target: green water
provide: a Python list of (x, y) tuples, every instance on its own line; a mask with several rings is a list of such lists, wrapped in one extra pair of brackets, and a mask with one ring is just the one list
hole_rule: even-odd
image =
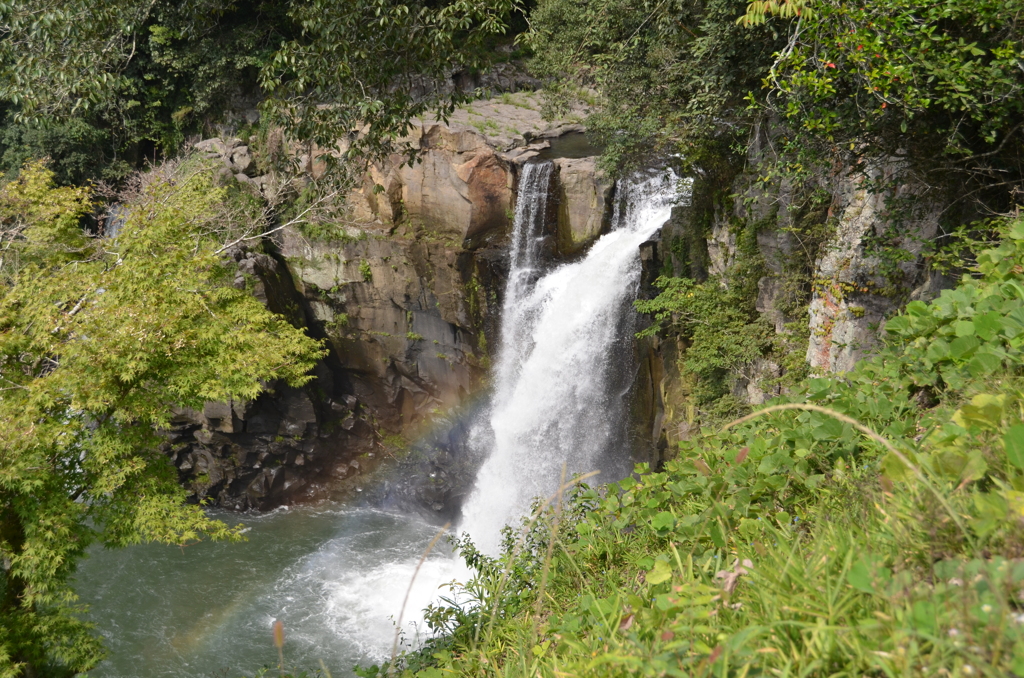
[[(263, 666), (278, 666), (277, 650), (273, 646), (271, 628), (275, 619), (283, 620), (286, 635), (285, 666), (314, 669), (322, 662), (333, 676), (350, 676), (353, 665), (373, 663), (390, 655), (397, 618), (417, 561), (438, 528), (410, 517), (371, 509), (335, 505), (282, 509), (261, 516), (217, 515), (228, 523), (244, 522), (250, 529), (245, 544), (200, 543), (186, 548), (148, 545), (119, 550), (94, 549), (79, 570), (77, 588), (108, 648), (108, 657), (90, 676), (174, 677), (251, 675)], [(414, 642), (422, 626), (420, 609), (448, 589), (437, 589), (442, 583), (467, 576), (464, 567), (442, 546), (429, 557), (413, 585), (403, 627), (406, 642)]]

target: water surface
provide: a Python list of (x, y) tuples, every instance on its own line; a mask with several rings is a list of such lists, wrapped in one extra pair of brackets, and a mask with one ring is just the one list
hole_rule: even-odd
[[(270, 630), (275, 619), (282, 619), (286, 630), (285, 661), (288, 666), (316, 669), (322, 661), (334, 676), (350, 676), (354, 664), (370, 664), (389, 656), (397, 617), (418, 559), (438, 528), (416, 518), (370, 509), (333, 504), (277, 510), (263, 515), (216, 515), (230, 524), (245, 523), (248, 541), (238, 544), (202, 542), (185, 548), (149, 545), (116, 550), (93, 549), (79, 570), (77, 589), (104, 638), (109, 656), (90, 676), (186, 677), (251, 675), (263, 665), (277, 667), (278, 659)], [(437, 586), (453, 580), (465, 581), (467, 571), (442, 541), (417, 575), (403, 623), (408, 642), (423, 628), (420, 611), (439, 595), (449, 595)]]

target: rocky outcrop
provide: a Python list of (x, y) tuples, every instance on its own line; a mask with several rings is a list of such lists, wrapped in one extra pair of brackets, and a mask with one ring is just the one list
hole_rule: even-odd
[[(330, 360), (317, 364), (312, 382), (301, 389), (281, 384), (268, 384), (268, 390), (251, 402), (207, 403), (200, 412), (183, 408), (176, 413), (163, 448), (177, 468), (183, 484), (191, 490), (195, 500), (211, 500), (221, 507), (236, 509), (258, 509), (271, 507), (285, 501), (321, 496), (328, 490), (328, 478), (343, 478), (355, 474), (359, 468), (358, 457), (372, 453), (375, 447), (371, 403), (356, 394), (357, 389), (345, 377)], [(232, 253), (238, 265), (237, 287), (250, 289), (267, 307), (317, 335), (316, 328), (308, 325), (305, 305), (286, 266), (273, 256), (237, 249)]]
[[(473, 104), (477, 110), (513, 110), (500, 134), (492, 134), (495, 125), (420, 123), (407, 139), (419, 154), (414, 165), (397, 156), (371, 167), (347, 199), (347, 217), (333, 239), (312, 237), (294, 225), (277, 232), (265, 253), (237, 251), (238, 286), (248, 288), (269, 307), (324, 341), (330, 353), (317, 367), (315, 380), (299, 390), (276, 384), (252, 403), (210, 403), (201, 411), (180, 411), (165, 448), (196, 499), (208, 499), (229, 508), (268, 508), (281, 502), (321, 496), (340, 480), (353, 482), (406, 441), (419, 439), (438, 415), (461, 405), (482, 388), (488, 364), (488, 348), (497, 342), (498, 309), (507, 267), (506, 251), (520, 167), (550, 149), (562, 134), (581, 134), (576, 124), (544, 125), (526, 96)], [(552, 257), (576, 254), (609, 227), (613, 185), (598, 172), (594, 158), (554, 159), (558, 166), (549, 213)], [(406, 493), (429, 511), (447, 515), (458, 502), (474, 464), (447, 431), (443, 444), (426, 445), (407, 462), (431, 467), (432, 483), (411, 485)], [(273, 172), (260, 174), (254, 154), (243, 140), (215, 138), (196, 144), (197, 151), (224, 165), (223, 175), (266, 196), (285, 182)], [(318, 165), (316, 154), (295, 159), (314, 174)]]
[[(785, 184), (767, 188), (750, 175), (740, 174), (716, 194), (703, 187), (702, 203), (679, 206), (644, 260), (646, 282), (662, 271), (699, 280), (716, 279), (720, 285), (740, 288), (776, 335), (763, 357), (737, 369), (727, 377), (733, 398), (742, 403), (758, 405), (783, 392), (788, 369), (809, 367), (811, 374), (849, 371), (878, 344), (885, 320), (911, 299), (930, 299), (954, 282), (928, 269), (923, 246), (939, 236), (939, 217), (947, 203), (912, 181), (897, 162), (871, 167), (848, 168), (846, 173), (821, 177), (819, 183), (798, 188)], [(692, 377), (679, 372), (677, 362), (687, 349), (684, 343), (653, 339), (639, 343), (640, 369), (634, 389), (638, 437), (669, 451), (702, 420), (693, 397)], [(641, 293), (650, 297), (659, 291), (646, 283)]]
[(351, 242), (329, 243), (310, 241), (295, 230), (285, 230), (280, 239), (280, 252), (295, 277), (295, 284), (310, 315), (328, 341), (335, 360), (359, 396), (367, 402), (381, 430), (409, 435), (433, 413), (453, 407), (478, 387), (486, 365), (487, 334), (500, 273), (494, 268), (494, 252), (477, 254), (434, 241), (367, 236)]
[(912, 291), (922, 287), (917, 296), (937, 293), (942, 283), (936, 278), (930, 279), (922, 254), (923, 244), (934, 239), (938, 232), (941, 206), (934, 204), (902, 222), (899, 235), (883, 250), (870, 241), (885, 238), (894, 218), (887, 204), (915, 191), (915, 186), (903, 185), (893, 194), (873, 192), (850, 181), (845, 187), (839, 201), (839, 218), (835, 234), (816, 263), (814, 294), (809, 306), (810, 330), (807, 360), (813, 370), (820, 373), (848, 371), (875, 346), (886, 318), (900, 308)]
[(558, 251), (564, 255), (572, 255), (581, 251), (609, 228), (612, 214), (612, 196), (614, 185), (597, 167), (597, 157), (575, 159), (571, 158), (555, 159), (555, 180), (557, 188), (557, 237)]
[(416, 164), (408, 165), (400, 155), (371, 168), (361, 185), (350, 198), (354, 219), (365, 224), (376, 223), (391, 231), (401, 228), (399, 235), (410, 237), (426, 235), (442, 238), (460, 247), (476, 249), (488, 238), (500, 238), (507, 232), (510, 222), (514, 178), (507, 163), (501, 160), (486, 138), (468, 129), (453, 128), (438, 123), (416, 127), (409, 140), (418, 153)]

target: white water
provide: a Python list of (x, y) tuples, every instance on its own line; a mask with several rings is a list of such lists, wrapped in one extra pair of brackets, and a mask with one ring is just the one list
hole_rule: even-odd
[[(214, 514), (232, 524), (241, 520), (250, 528), (247, 542), (236, 544), (202, 542), (184, 549), (153, 544), (113, 550), (94, 548), (78, 572), (76, 590), (91, 608), (89, 617), (103, 633), (110, 657), (88, 675), (98, 678), (187, 678), (253, 675), (262, 665), (277, 667), (277, 652), (271, 641), (271, 624), (280, 618), (285, 628), (284, 658), (287, 668), (319, 669), (321, 660), (335, 677), (350, 676), (354, 664), (369, 665), (390, 657), (397, 618), (418, 560), (438, 527), (406, 515), (341, 505), (281, 509), (260, 515)], [(403, 619), (405, 648), (424, 632), (422, 608), (442, 595), (450, 595), (444, 584), (456, 580), (465, 583), (469, 570), (440, 543), (418, 572)]]
[[(390, 656), (396, 618), (423, 550), (437, 528), (412, 517), (357, 507), (329, 506), (276, 511), (243, 519), (252, 529), (245, 544), (199, 544), (184, 550), (150, 545), (119, 551), (94, 550), (79, 572), (78, 592), (93, 609), (90, 617), (106, 635), (111, 657), (89, 675), (182, 677), (250, 674), (262, 665), (277, 665), (269, 628), (276, 618), (284, 621), (286, 665), (316, 669), (322, 660), (334, 676), (347, 676), (354, 663), (369, 664)], [(532, 497), (549, 495), (557, 487), (564, 462), (569, 473), (590, 471), (610, 452), (623, 456), (624, 378), (632, 329), (628, 321), (640, 274), (639, 247), (667, 221), (676, 191), (674, 174), (620, 183), (612, 231), (598, 240), (582, 260), (542, 271), (541, 252), (551, 164), (526, 165), (521, 181), (502, 319), (502, 343), (495, 367), (493, 402), (486, 420), (474, 432), (474, 442), (490, 453), (465, 508), (462, 526), (486, 553), (497, 552), (501, 527), (527, 513)], [(448, 593), (443, 584), (456, 580), (465, 583), (470, 575), (462, 561), (440, 544), (417, 573), (401, 625), (409, 643), (424, 631), (422, 608)]]
[(537, 189), (551, 165), (525, 166), (523, 181), (529, 192), (522, 192), (516, 216), (512, 263), (502, 314), (502, 343), (496, 367), (491, 414), (485, 430), (477, 436), (492, 449), (478, 475), (475, 489), (463, 510), (462, 530), (468, 532), (482, 551), (495, 554), (500, 546), (500, 528), (528, 512), (532, 498), (547, 496), (557, 490), (564, 464), (568, 475), (595, 470), (609, 446), (622, 445), (625, 405), (622, 389), (616, 389), (616, 371), (626, 367), (622, 347), (630, 338), (623, 336), (640, 277), (639, 249), (669, 218), (676, 196), (677, 179), (671, 172), (637, 181), (620, 183), (612, 231), (598, 239), (582, 261), (561, 265), (529, 285), (536, 273), (538, 225), (534, 222), (543, 209), (521, 207), (524, 198), (545, 199), (546, 192)]

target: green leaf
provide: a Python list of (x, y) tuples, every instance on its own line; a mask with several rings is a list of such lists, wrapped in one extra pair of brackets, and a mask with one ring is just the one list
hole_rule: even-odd
[(1002, 420), (1005, 395), (980, 394), (973, 397), (970, 404), (962, 406), (952, 417), (953, 421), (966, 428), (973, 426), (979, 426), (983, 428), (997, 428)]
[(847, 582), (856, 589), (869, 594), (877, 593), (873, 582), (873, 574), (871, 564), (863, 559), (858, 559), (851, 567), (847, 574)]
[(657, 560), (651, 570), (646, 573), (645, 580), (652, 585), (657, 585), (665, 582), (671, 579), (672, 575), (672, 569), (668, 562), (664, 560)]
[(812, 430), (811, 435), (816, 440), (834, 440), (838, 439), (843, 435), (844, 429), (844, 424), (833, 417), (826, 416), (818, 427)]
[(914, 626), (919, 630), (934, 636), (937, 631), (938, 616), (936, 607), (934, 603), (929, 601), (916, 601), (913, 606), (913, 618)]
[(912, 471), (902, 460), (892, 453), (888, 453), (882, 460), (882, 471), (884, 476), (892, 481), (902, 481), (906, 480), (912, 476)]
[(1003, 437), (1003, 444), (1005, 453), (1010, 464), (1019, 469), (1024, 469), (1024, 424), (1016, 424), (1008, 429)]
[(945, 449), (935, 454), (933, 465), (935, 471), (944, 477), (954, 481), (971, 481), (981, 479), (987, 470), (987, 464), (979, 450)]
[(1001, 333), (1005, 329), (1004, 316), (994, 312), (988, 312), (974, 319), (974, 323), (977, 336), (985, 341), (990, 341)]
[(885, 331), (892, 334), (902, 334), (907, 332), (911, 326), (910, 318), (906, 316), (895, 316), (895, 317), (888, 319), (885, 324)]
[(959, 360), (963, 360), (970, 357), (980, 346), (980, 342), (975, 336), (961, 336), (955, 340), (950, 344), (949, 353), (952, 358)]
[(667, 511), (663, 511), (654, 516), (651, 520), (651, 523), (655, 530), (662, 531), (670, 530), (675, 525), (675, 518), (673, 514)]
[(941, 338), (937, 338), (932, 341), (925, 353), (926, 358), (932, 362), (937, 363), (950, 358), (950, 344)]
[(957, 337), (962, 337), (973, 336), (975, 333), (975, 327), (973, 321), (959, 321), (954, 324), (954, 331)]
[(984, 350), (980, 350), (970, 361), (967, 366), (968, 372), (974, 377), (982, 377), (994, 373), (1002, 367), (1003, 362), (1000, 356)]
[(712, 523), (709, 529), (709, 535), (713, 543), (719, 548), (726, 548), (726, 541), (725, 536), (718, 522), (717, 521)]
[(809, 489), (817, 489), (824, 480), (826, 476), (822, 474), (816, 474), (807, 476), (804, 480), (804, 485)]

